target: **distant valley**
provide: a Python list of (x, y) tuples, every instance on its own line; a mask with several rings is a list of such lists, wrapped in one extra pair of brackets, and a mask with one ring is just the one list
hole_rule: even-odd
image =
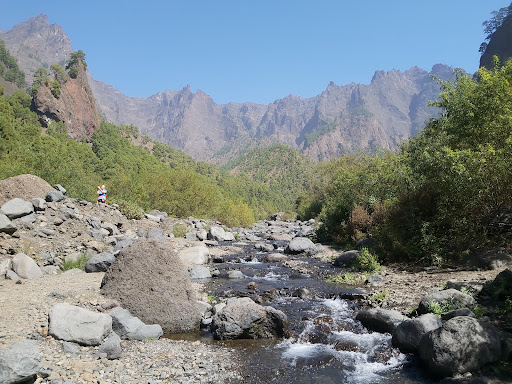
[[(396, 149), (399, 143), (420, 131), (428, 118), (437, 114), (437, 109), (428, 106), (428, 102), (436, 99), (440, 91), (439, 85), (430, 75), (446, 80), (453, 78), (453, 68), (438, 63), (429, 71), (414, 67), (404, 72), (393, 70), (388, 72), (376, 71), (370, 85), (352, 84), (340, 86), (331, 82), (322, 93), (312, 98), (303, 98), (291, 95), (268, 105), (252, 103), (240, 103), (216, 104), (211, 97), (199, 90), (195, 94), (188, 86), (180, 90), (166, 90), (147, 98), (128, 97), (113, 87), (97, 80), (89, 73), (89, 82), (99, 110), (105, 120), (117, 124), (132, 124), (137, 126), (143, 134), (181, 150), (198, 160), (223, 164), (253, 147), (283, 144), (296, 149), (314, 161), (322, 161), (344, 154), (362, 151), (374, 152), (380, 149)], [(71, 42), (60, 26), (49, 24), (47, 16), (40, 15), (18, 25), (9, 31), (0, 31), (0, 37), (26, 73), (29, 83), (35, 70), (56, 63), (63, 63), (72, 51)]]

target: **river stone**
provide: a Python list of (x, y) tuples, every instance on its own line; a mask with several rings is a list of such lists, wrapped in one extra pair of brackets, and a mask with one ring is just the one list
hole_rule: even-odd
[(212, 276), (209, 268), (205, 266), (201, 265), (193, 265), (187, 268), (191, 279), (202, 279), (211, 278)]
[(399, 348), (402, 353), (415, 353), (417, 349), (422, 336), (427, 333), (440, 327), (442, 324), (441, 320), (436, 316), (432, 314), (426, 314), (410, 320), (405, 320), (398, 325), (393, 333), (392, 340), (393, 347)]
[(197, 239), (201, 241), (202, 241), (206, 240), (208, 236), (208, 232), (204, 229), (200, 229), (200, 230), (196, 232)]
[(45, 197), (45, 201), (48, 202), (57, 202), (61, 201), (65, 199), (65, 197), (63, 193), (55, 189), (48, 192)]
[(101, 344), (98, 350), (98, 356), (102, 354), (106, 354), (107, 359), (111, 360), (120, 358), (122, 353), (121, 344), (121, 340), (119, 336), (113, 331), (104, 342), (105, 343)]
[(42, 277), (43, 273), (40, 268), (33, 259), (22, 253), (18, 253), (20, 254), (15, 255), (12, 261), (12, 267), (16, 274), (23, 279), (32, 279)]
[(93, 312), (83, 308), (64, 303), (60, 303), (53, 306), (49, 312), (49, 334), (58, 339), (77, 343), (82, 345), (91, 346), (96, 346), (101, 344), (103, 340), (112, 330), (112, 320), (111, 316), (101, 313)]
[(36, 215), (34, 213), (30, 213), (32, 214), (29, 214), (19, 218), (18, 221), (19, 223), (28, 224), (34, 223), (37, 219)]
[(469, 295), (454, 289), (447, 289), (441, 291), (430, 294), (426, 296), (421, 300), (417, 310), (417, 314), (424, 314), (432, 311), (431, 303), (435, 302), (441, 304), (449, 305), (451, 310), (465, 308), (473, 309), (475, 305), (475, 299)]
[(149, 325), (145, 324), (138, 318), (134, 316), (127, 310), (120, 307), (116, 307), (111, 311), (109, 313), (112, 318), (114, 332), (119, 335), (122, 339), (136, 340), (159, 339), (163, 334), (161, 326), (157, 324)]
[(105, 275), (101, 284), (101, 292), (105, 295), (118, 301), (124, 308), (147, 324), (160, 324), (164, 333), (183, 333), (199, 330), (200, 320), (194, 291), (187, 270), (177, 256), (175, 250), (167, 243), (144, 241), (139, 241), (122, 250)]
[(498, 362), (501, 357), (501, 347), (499, 331), (495, 327), (488, 323), (481, 322), (473, 318), (464, 316), (453, 318), (445, 322), (441, 327), (426, 334), (422, 337), (418, 349), (418, 353), (421, 360), (428, 368), (433, 375), (443, 377), (474, 371), (489, 363)]
[(388, 333), (392, 334), (396, 328), (402, 321), (407, 320), (407, 318), (399, 312), (394, 310), (389, 310), (378, 308), (372, 308), (370, 309), (362, 310), (357, 313), (356, 318), (358, 320), (367, 328), (370, 330), (383, 333)]
[(7, 271), (11, 270), (12, 266), (12, 261), (11, 259), (6, 257), (0, 256), (0, 279), (5, 278)]
[(286, 247), (284, 251), (285, 253), (292, 254), (298, 254), (309, 251), (315, 249), (315, 245), (309, 238), (301, 237), (294, 237), (289, 243)]
[(24, 382), (35, 376), (42, 368), (42, 356), (37, 346), (37, 342), (33, 340), (22, 340), (5, 349), (0, 349), (0, 383), (11, 384)]
[(467, 316), (471, 317), (476, 318), (475, 314), (469, 309), (467, 308), (460, 308), (462, 309), (457, 309), (450, 312), (444, 313), (441, 316), (442, 321), (446, 321), (452, 318), (459, 316)]
[(2, 213), (12, 220), (18, 218), (28, 215), (34, 212), (34, 208), (32, 203), (19, 198), (15, 198), (8, 201), (1, 206), (0, 211)]
[(231, 279), (242, 279), (246, 278), (246, 277), (241, 271), (237, 270), (230, 270), (228, 273), (228, 278)]
[(85, 272), (89, 273), (98, 272), (106, 272), (112, 263), (114, 262), (115, 258), (114, 254), (107, 252), (102, 252), (90, 258), (86, 263), (84, 268)]
[(225, 241), (226, 233), (224, 229), (222, 227), (218, 226), (212, 226), (209, 231), (208, 234), (207, 238), (210, 240), (221, 241)]
[(39, 198), (37, 197), (30, 200), (33, 206), (35, 211), (44, 211), (47, 207), (46, 201), (42, 198)]
[(353, 264), (356, 260), (360, 252), (357, 250), (351, 250), (343, 252), (334, 260), (333, 265), (337, 267), (349, 267), (353, 265)]
[(210, 256), (208, 248), (203, 245), (199, 245), (201, 246), (196, 246), (182, 249), (184, 250), (179, 251), (178, 256), (182, 263), (187, 266), (192, 265), (198, 265), (207, 264), (209, 260), (209, 256)]
[(248, 339), (269, 338), (284, 337), (287, 331), (288, 323), (286, 315), (281, 311), (268, 306), (261, 306), (250, 299), (251, 298), (237, 298), (228, 300), (226, 307), (214, 315), (212, 325), (211, 326), (214, 338), (222, 340), (231, 339)]
[(6, 233), (10, 234), (14, 233), (17, 229), (17, 227), (11, 222), (7, 216), (0, 212), (0, 233)]
[(265, 256), (264, 261), (269, 262), (280, 262), (288, 260), (289, 258), (288, 256), (280, 253), (272, 253)]

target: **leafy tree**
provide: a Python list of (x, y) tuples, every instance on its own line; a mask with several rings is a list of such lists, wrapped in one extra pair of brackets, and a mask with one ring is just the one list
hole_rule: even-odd
[(66, 82), (68, 76), (67, 75), (65, 71), (60, 64), (52, 64), (50, 68), (54, 76), (54, 79), (60, 83), (62, 83)]
[(482, 25), (484, 28), (484, 33), (486, 33), (486, 37), (484, 42), (480, 45), (479, 52), (484, 53), (487, 47), (489, 41), (493, 33), (502, 25), (504, 21), (512, 12), (512, 2), (509, 6), (501, 8), (499, 11), (494, 11), (491, 13), (492, 17), (488, 20), (483, 22)]

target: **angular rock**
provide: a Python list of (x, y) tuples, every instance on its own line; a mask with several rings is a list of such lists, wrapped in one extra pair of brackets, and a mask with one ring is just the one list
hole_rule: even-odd
[(34, 208), (32, 203), (19, 198), (15, 198), (8, 201), (2, 205), (0, 209), (0, 213), (2, 213), (12, 220), (18, 218), (28, 215), (34, 212)]
[(299, 254), (301, 253), (310, 251), (315, 249), (315, 245), (309, 238), (301, 237), (294, 237), (289, 243), (286, 247), (284, 251), (285, 253), (290, 254)]
[(225, 241), (226, 239), (226, 233), (224, 229), (222, 227), (218, 226), (212, 226), (209, 231), (208, 234), (207, 238), (210, 240), (221, 241)]
[(242, 279), (246, 278), (246, 277), (241, 271), (237, 270), (230, 270), (228, 273), (228, 278), (231, 279)]
[(467, 316), (471, 317), (476, 318), (475, 314), (470, 310), (467, 308), (460, 308), (462, 309), (457, 309), (450, 312), (444, 313), (440, 316), (443, 321), (446, 321), (452, 318), (459, 316)]
[(126, 247), (131, 246), (129, 245), (133, 244), (133, 240), (129, 239), (125, 239), (118, 242), (117, 243), (113, 248), (114, 252), (121, 250)]
[(0, 349), (0, 383), (11, 384), (24, 382), (34, 377), (42, 368), (42, 356), (37, 346), (37, 342), (33, 340), (22, 340), (6, 349)]
[(51, 190), (46, 194), (45, 199), (46, 202), (57, 202), (61, 201), (65, 199), (65, 197), (63, 193), (57, 190)]
[(159, 223), (161, 222), (161, 220), (160, 216), (155, 216), (148, 214), (144, 214), (145, 218), (154, 222)]
[(150, 229), (146, 235), (147, 240), (161, 241), (165, 241), (166, 239), (165, 237), (162, 229), (158, 227), (154, 227)]
[(22, 279), (12, 270), (8, 270), (5, 275), (5, 278), (9, 280), (15, 281), (19, 281)]
[(207, 239), (208, 233), (206, 230), (202, 229), (196, 232), (196, 236), (198, 240), (203, 241)]
[(120, 234), (119, 230), (116, 225), (113, 224), (108, 222), (105, 222), (101, 224), (101, 228), (104, 229), (108, 231), (108, 236), (115, 236)]
[(421, 340), (418, 349), (418, 353), (421, 360), (428, 368), (433, 375), (442, 377), (474, 371), (481, 368), (486, 364), (499, 361), (501, 357), (501, 346), (499, 332), (495, 327), (490, 324), (482, 322), (470, 317), (455, 317), (447, 321), (439, 328), (424, 335)]
[(280, 262), (288, 260), (289, 258), (288, 256), (280, 253), (272, 253), (267, 255), (266, 255), (264, 259), (265, 262)]
[(189, 274), (191, 279), (202, 279), (211, 278), (212, 276), (209, 268), (205, 266), (201, 265), (193, 265), (188, 268)]
[(33, 259), (22, 253), (18, 253), (20, 254), (15, 255), (12, 261), (12, 267), (14, 271), (17, 275), (23, 279), (32, 279), (42, 277), (43, 273), (40, 268)]
[(37, 219), (36, 215), (34, 213), (30, 213), (32, 214), (29, 214), (19, 218), (18, 221), (19, 223), (28, 224), (34, 223)]
[(249, 298), (236, 298), (228, 300), (227, 305), (220, 311), (215, 314), (211, 326), (214, 338), (222, 340), (231, 339), (248, 339), (269, 338), (284, 337), (287, 331), (288, 321), (286, 315), (281, 311), (268, 306), (262, 306), (255, 303)]
[(7, 216), (2, 213), (0, 213), (0, 233), (6, 233), (10, 234), (14, 233), (17, 229), (17, 227), (11, 222)]
[(426, 296), (421, 300), (417, 310), (417, 314), (423, 314), (428, 313), (432, 311), (432, 303), (437, 303), (449, 309), (445, 312), (448, 312), (455, 309), (466, 308), (473, 309), (476, 304), (474, 298), (469, 295), (454, 289), (448, 289), (430, 294)]
[(84, 269), (86, 273), (101, 272), (106, 272), (113, 262), (114, 262), (115, 258), (114, 254), (107, 252), (102, 252), (90, 258), (85, 265)]
[(7, 271), (11, 270), (12, 266), (12, 261), (11, 259), (6, 257), (0, 256), (0, 279), (1, 279), (5, 278)]
[(66, 341), (75, 342), (82, 345), (95, 346), (102, 344), (103, 340), (112, 330), (112, 317), (106, 314), (93, 312), (83, 308), (64, 303), (55, 304), (50, 310), (49, 315), (49, 334), (58, 339)]
[(112, 332), (107, 338), (100, 346), (98, 350), (98, 355), (106, 354), (107, 359), (111, 360), (120, 358), (122, 354), (121, 344), (121, 340), (119, 336), (118, 336), (116, 332)]
[(224, 239), (224, 241), (234, 241), (235, 239), (235, 237), (233, 233), (231, 232), (225, 232)]
[(112, 318), (113, 324), (113, 331), (123, 339), (134, 340), (139, 340), (156, 339), (160, 338), (163, 334), (161, 326), (157, 324), (149, 325), (143, 323), (139, 318), (134, 316), (127, 310), (120, 307), (116, 307), (111, 311), (109, 313)]
[(398, 325), (392, 335), (392, 343), (394, 347), (399, 348), (402, 353), (415, 353), (417, 350), (422, 336), (431, 331), (441, 327), (442, 323), (438, 317), (432, 314), (426, 314), (410, 320), (405, 320)]
[(116, 300), (126, 309), (146, 323), (160, 325), (165, 333), (181, 333), (199, 330), (200, 320), (194, 291), (187, 271), (169, 244), (145, 241), (138, 241), (120, 252), (113, 264), (105, 274), (101, 286), (101, 292), (105, 295)]
[(189, 247), (179, 251), (178, 256), (182, 263), (187, 266), (192, 265), (198, 265), (207, 264), (210, 256), (209, 251), (207, 247), (203, 245), (198, 245), (200, 246)]
[(377, 308), (370, 308), (372, 309), (360, 310), (356, 316), (356, 319), (360, 321), (363, 325), (370, 330), (382, 333), (388, 333), (392, 334), (400, 323), (408, 319), (399, 312), (394, 310), (389, 310)]
[(55, 186), (54, 184), (54, 189), (60, 192), (64, 195), (68, 194), (67, 193), (66, 189), (61, 185), (60, 184), (56, 184)]
[(343, 252), (333, 261), (333, 265), (337, 267), (351, 267), (356, 260), (360, 252), (357, 250), (350, 250), (348, 251)]
[(33, 198), (31, 201), (35, 211), (44, 211), (47, 207), (46, 201), (44, 199), (40, 198)]

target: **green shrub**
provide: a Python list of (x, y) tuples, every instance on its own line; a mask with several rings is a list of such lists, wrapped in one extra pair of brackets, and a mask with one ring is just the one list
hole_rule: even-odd
[(378, 261), (378, 257), (370, 252), (367, 248), (362, 248), (357, 257), (355, 264), (356, 268), (362, 271), (370, 273), (376, 273), (380, 271), (381, 267)]
[(63, 260), (62, 267), (62, 271), (65, 271), (73, 269), (79, 269), (83, 270), (85, 266), (85, 265), (90, 258), (85, 254), (87, 253), (83, 253), (75, 260)]
[(457, 309), (457, 305), (452, 301), (444, 301), (440, 302), (434, 301), (433, 300), (428, 303), (428, 307), (429, 311), (430, 312), (439, 317), (441, 317), (442, 314), (450, 312), (456, 309)]
[(119, 211), (129, 219), (134, 219), (139, 220), (143, 218), (144, 218), (144, 211), (141, 207), (136, 204), (135, 203), (123, 200), (115, 200), (112, 202), (116, 203), (119, 207)]
[(346, 284), (352, 285), (356, 285), (364, 283), (368, 276), (368, 274), (359, 274), (344, 272), (345, 273), (340, 273), (327, 279), (328, 284), (329, 283)]
[(188, 230), (188, 228), (186, 225), (182, 224), (175, 224), (173, 228), (173, 233), (176, 238), (184, 238)]

